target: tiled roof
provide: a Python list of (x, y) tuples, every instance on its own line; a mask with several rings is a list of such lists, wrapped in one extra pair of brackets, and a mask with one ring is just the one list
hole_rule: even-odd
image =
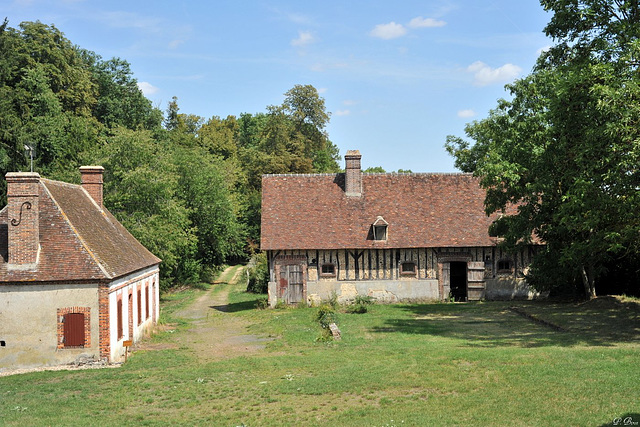
[[(292, 175), (264, 175), (262, 181), (262, 210), (261, 247), (265, 250), (306, 249), (458, 247), (493, 246), (497, 240), (488, 236), (488, 227), (495, 218), (485, 216), (483, 203), (485, 195), (476, 178), (469, 174), (366, 174), (362, 176), (362, 195), (358, 197), (347, 197), (344, 192), (344, 174)], [(381, 216), (388, 224), (387, 241), (373, 241), (371, 226)]]
[(104, 208), (100, 208), (81, 186), (41, 178), (40, 182), (39, 211), (40, 249), (39, 261), (34, 271), (7, 270), (8, 249), (7, 234), (8, 230), (7, 207), (0, 212), (0, 282), (47, 281), (83, 281), (110, 280), (159, 263), (160, 259), (156, 257), (141, 244)]

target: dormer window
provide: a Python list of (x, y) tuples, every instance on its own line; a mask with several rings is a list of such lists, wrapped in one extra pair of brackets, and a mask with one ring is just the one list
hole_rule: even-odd
[(387, 232), (388, 224), (382, 216), (378, 216), (374, 222), (372, 226), (373, 230), (373, 236), (374, 240), (381, 241), (386, 241), (388, 233)]

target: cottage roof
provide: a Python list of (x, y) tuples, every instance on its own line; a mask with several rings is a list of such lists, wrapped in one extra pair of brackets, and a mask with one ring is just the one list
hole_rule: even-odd
[[(490, 246), (496, 245), (496, 239), (489, 236), (488, 229), (495, 217), (487, 217), (484, 211), (485, 192), (479, 185), (478, 179), (469, 174), (372, 174), (362, 173), (362, 194), (358, 197), (348, 197), (344, 192), (345, 174), (273, 175), (264, 175), (262, 181), (262, 210), (261, 247), (265, 250), (306, 249), (457, 247)], [(381, 216), (388, 225), (386, 240), (374, 240), (372, 227)]]
[(46, 179), (39, 179), (39, 233), (40, 251), (36, 269), (8, 269), (8, 211), (7, 206), (0, 211), (0, 282), (81, 281), (110, 280), (159, 263), (161, 260), (152, 254), (125, 229), (107, 209), (99, 206), (82, 186)]

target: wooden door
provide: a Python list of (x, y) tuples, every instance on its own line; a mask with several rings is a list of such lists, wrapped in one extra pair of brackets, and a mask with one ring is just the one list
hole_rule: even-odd
[(484, 262), (468, 262), (467, 268), (468, 298), (470, 300), (479, 300), (484, 297), (484, 291), (485, 287), (484, 276), (485, 269)]
[(299, 264), (291, 264), (289, 265), (282, 265), (280, 271), (280, 299), (284, 301), (288, 304), (296, 304), (303, 301), (304, 286), (303, 267)]

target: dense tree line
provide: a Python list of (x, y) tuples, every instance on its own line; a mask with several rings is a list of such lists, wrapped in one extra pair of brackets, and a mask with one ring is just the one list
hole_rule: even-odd
[(507, 205), (517, 205), (517, 214), (503, 216), (495, 225), (495, 232), (504, 237), (506, 245), (512, 247), (530, 243), (534, 237), (547, 244), (535, 259), (529, 278), (540, 289), (581, 288), (587, 297), (595, 297), (597, 280), (616, 280), (623, 283), (602, 283), (601, 289), (636, 293), (640, 291), (640, 119), (640, 5), (638, 0), (541, 0), (542, 7), (554, 14), (544, 32), (555, 40), (554, 46), (540, 56), (532, 73), (507, 87), (513, 99), (500, 101), (488, 118), (468, 124), (466, 135), (475, 141), (473, 145), (458, 137), (449, 137), (446, 147), (454, 157), (459, 168), (477, 175), (487, 190), (486, 213), (503, 211)]
[[(259, 242), (261, 174), (266, 173), (284, 173), (333, 172), (338, 170), (338, 149), (328, 138), (326, 127), (330, 117), (323, 100), (312, 86), (297, 85), (287, 92), (282, 105), (266, 107), (266, 112), (236, 116), (204, 118), (180, 112), (177, 98), (173, 98), (164, 113), (151, 105), (139, 89), (128, 63), (120, 58), (107, 59), (74, 45), (55, 27), (37, 22), (24, 22), (12, 29), (6, 19), (0, 27), (0, 173), (29, 169), (29, 155), (24, 146), (33, 147), (34, 170), (47, 177), (72, 182), (79, 182), (78, 166), (98, 163), (105, 167), (104, 204), (141, 242), (162, 259), (161, 280), (164, 287), (208, 279), (215, 268), (227, 262), (245, 258), (257, 249)], [(2, 179), (0, 198), (6, 203), (6, 186)]]

